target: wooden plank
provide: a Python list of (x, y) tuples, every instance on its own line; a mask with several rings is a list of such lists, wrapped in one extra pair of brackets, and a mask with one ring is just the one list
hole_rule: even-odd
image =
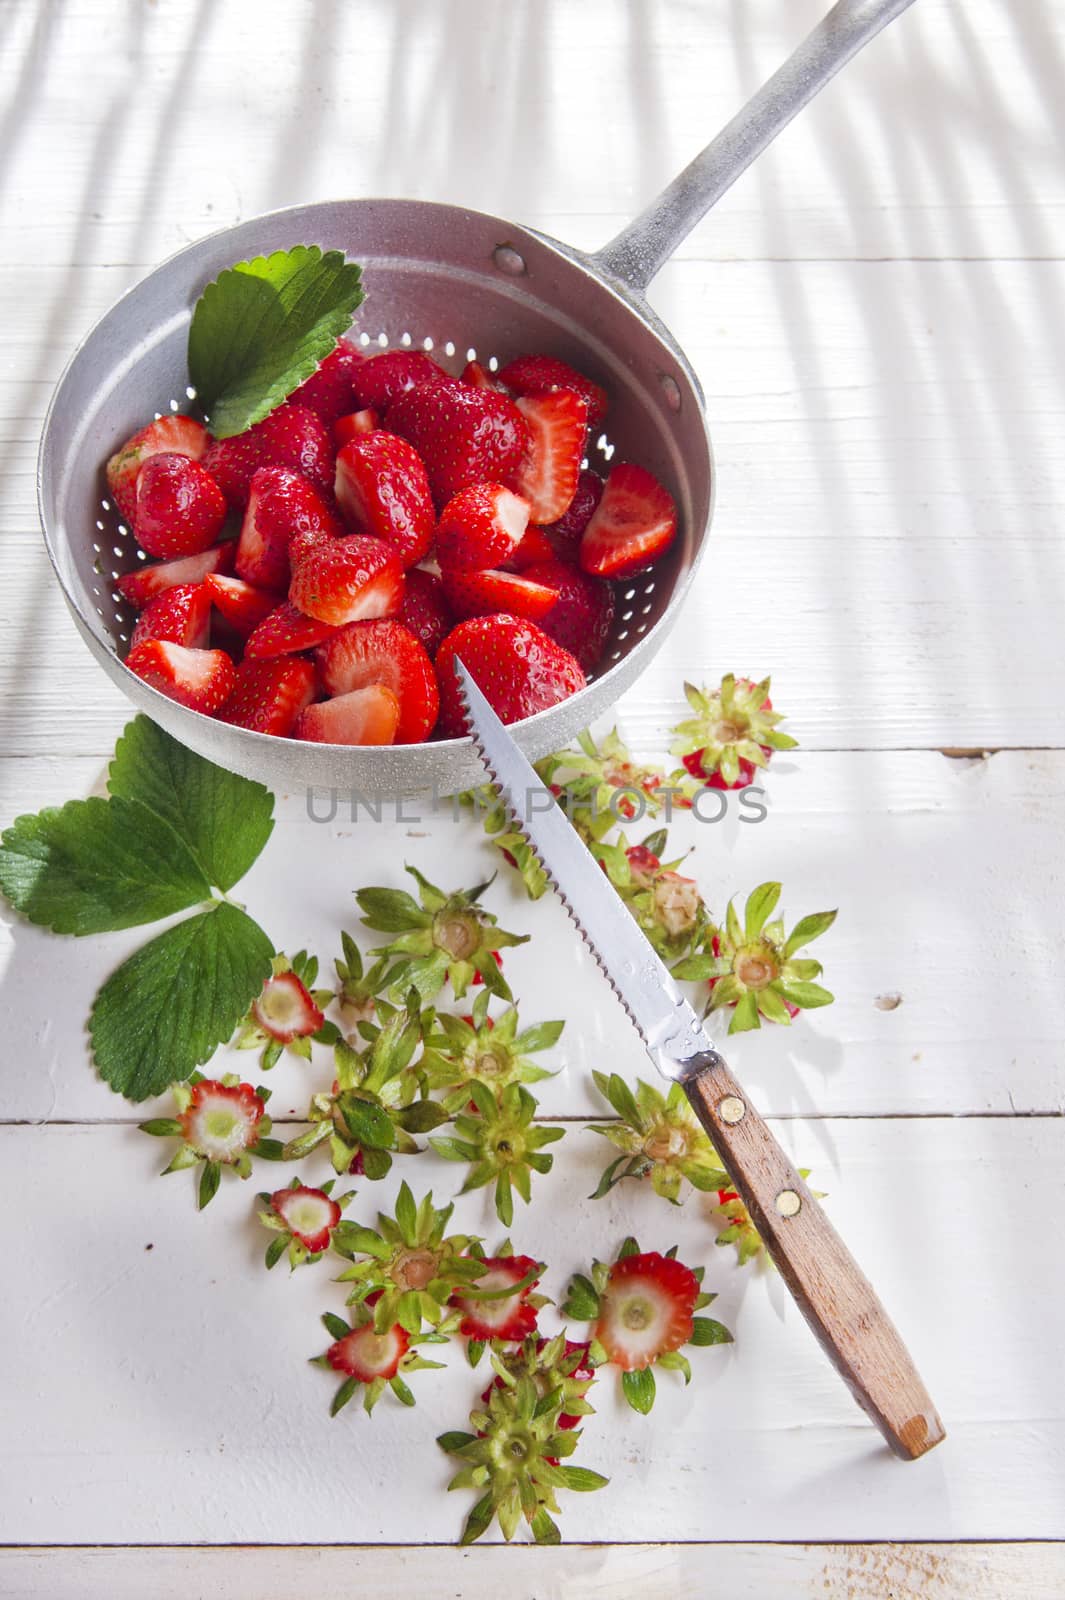
[(28, 1547), (0, 1552), (0, 1595), (6, 1600), (87, 1600), (105, 1588), (110, 1600), (186, 1600), (190, 1592), (230, 1600), (350, 1600), (353, 1579), (396, 1600), (423, 1600), (426, 1595), (492, 1600), (522, 1584), (546, 1600), (626, 1600), (636, 1589), (644, 1600), (672, 1600), (680, 1592), (700, 1593), (712, 1572), (714, 1587), (738, 1600), (925, 1600), (933, 1585), (959, 1600), (1057, 1600), (1065, 1583), (1065, 1551), (1061, 1545), (1034, 1542), (1021, 1544), (831, 1545), (699, 1544), (627, 1546), (622, 1550), (582, 1547), (463, 1550), (354, 1547), (209, 1549), (184, 1547), (51, 1549)]
[[(609, 1489), (576, 1500), (563, 1514), (563, 1534), (590, 1541), (1056, 1538), (1060, 1533), (1065, 1479), (1065, 1396), (1061, 1372), (1061, 1232), (1034, 1225), (1059, 1204), (1065, 1125), (1061, 1118), (828, 1121), (815, 1127), (775, 1124), (792, 1155), (809, 1142), (823, 1150), (831, 1216), (896, 1319), (947, 1425), (948, 1440), (918, 1463), (902, 1464), (889, 1453), (821, 1354), (778, 1279), (740, 1270), (725, 1251), (712, 1249), (702, 1200), (674, 1210), (631, 1188), (589, 1203), (599, 1162), (588, 1142), (566, 1136), (537, 1202), (512, 1227), (516, 1247), (549, 1261), (545, 1290), (558, 1297), (569, 1273), (635, 1231), (646, 1249), (678, 1243), (682, 1257), (706, 1261), (717, 1314), (736, 1334), (735, 1346), (692, 1352), (696, 1375), (690, 1392), (664, 1374), (651, 1418), (638, 1418), (605, 1384), (582, 1446), (582, 1460), (612, 1476)], [(444, 1494), (449, 1468), (431, 1441), (441, 1430), (460, 1426), (483, 1381), (448, 1351), (450, 1372), (415, 1374), (416, 1409), (382, 1404), (370, 1420), (353, 1408), (329, 1422), (330, 1377), (305, 1362), (325, 1345), (317, 1314), (343, 1300), (326, 1267), (268, 1274), (259, 1265), (265, 1234), (253, 1218), (255, 1184), (227, 1183), (208, 1211), (196, 1215), (192, 1174), (154, 1178), (166, 1156), (160, 1144), (126, 1127), (2, 1128), (0, 1158), (8, 1193), (24, 1197), (4, 1250), (9, 1312), (0, 1328), (0, 1356), (10, 1384), (0, 1448), (0, 1543), (454, 1542), (466, 1496)], [(454, 1192), (455, 1169), (428, 1155), (406, 1165), (417, 1191)], [(481, 1192), (458, 1199), (454, 1223), (497, 1240), (501, 1232)], [(350, 1215), (367, 1220), (394, 1201), (396, 1175), (377, 1186), (361, 1182)]]

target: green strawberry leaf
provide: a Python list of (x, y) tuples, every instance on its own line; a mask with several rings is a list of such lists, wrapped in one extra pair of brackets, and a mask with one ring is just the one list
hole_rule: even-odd
[(194, 309), (188, 340), (188, 363), (191, 380), (209, 417), (211, 431), (218, 439), (237, 435), (265, 417), (316, 370), (350, 326), (353, 314), (364, 299), (360, 265), (346, 261), (341, 251), (322, 252), (317, 245), (302, 245), (234, 265), (206, 286)]
[(635, 1371), (623, 1371), (622, 1376), (622, 1389), (625, 1398), (631, 1408), (642, 1414), (648, 1414), (653, 1407), (656, 1390), (655, 1380), (651, 1367)]
[(392, 1148), (395, 1142), (395, 1133), (393, 1125), (386, 1111), (376, 1103), (359, 1099), (351, 1093), (343, 1098), (340, 1108), (343, 1119), (352, 1141), (364, 1149), (368, 1147), (382, 1151)]
[(108, 786), (112, 796), (141, 802), (167, 821), (193, 854), (211, 883), (226, 892), (244, 875), (263, 849), (273, 829), (273, 796), (262, 785), (224, 770), (183, 746), (143, 714), (128, 724), (119, 740), (109, 769)]
[(96, 996), (89, 1023), (95, 1060), (101, 1075), (115, 1091), (136, 1102), (162, 1092), (170, 1083), (183, 1080), (228, 1039), (270, 973), (273, 948), (263, 931), (242, 911), (227, 903), (220, 903), (180, 922), (139, 949), (109, 977)]
[(694, 1317), (690, 1343), (695, 1346), (706, 1346), (733, 1342), (733, 1336), (723, 1324), (712, 1318)]
[(201, 868), (169, 823), (137, 800), (92, 798), (20, 817), (0, 837), (0, 889), (16, 909), (32, 921), (58, 933), (80, 935), (119, 930), (164, 918), (210, 898), (210, 885)]

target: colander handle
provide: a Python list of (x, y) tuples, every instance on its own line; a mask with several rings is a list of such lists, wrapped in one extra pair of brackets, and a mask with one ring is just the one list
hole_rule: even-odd
[(761, 152), (855, 54), (911, 4), (913, 0), (840, 0), (745, 106), (651, 204), (593, 258), (600, 269), (638, 293), (642, 293), (685, 237)]

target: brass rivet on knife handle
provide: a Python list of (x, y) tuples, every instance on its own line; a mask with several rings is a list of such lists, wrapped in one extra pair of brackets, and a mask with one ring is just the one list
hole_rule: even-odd
[(829, 1358), (897, 1455), (908, 1460), (917, 1459), (946, 1437), (942, 1422), (901, 1338), (870, 1285), (762, 1118), (749, 1104), (720, 1056), (709, 1050), (703, 1064), (693, 1063), (682, 1079), (691, 1104), (710, 1137), (785, 1282)]

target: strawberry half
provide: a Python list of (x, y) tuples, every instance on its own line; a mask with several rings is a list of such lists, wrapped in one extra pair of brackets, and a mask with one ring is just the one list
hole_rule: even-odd
[(530, 578), (529, 571), (519, 574), (495, 570), (466, 572), (445, 570), (443, 576), (444, 593), (451, 608), (458, 619), (502, 612), (539, 621), (552, 611), (558, 599), (556, 589)]
[(537, 1310), (526, 1301), (538, 1281), (538, 1276), (516, 1293), (505, 1293), (538, 1267), (539, 1263), (527, 1256), (488, 1258), (484, 1263), (486, 1271), (471, 1284), (476, 1291), (503, 1291), (499, 1298), (482, 1299), (455, 1294), (450, 1303), (462, 1313), (459, 1335), (467, 1338), (486, 1341), (493, 1339), (515, 1341), (537, 1331)]
[(171, 562), (139, 565), (119, 578), (116, 585), (123, 598), (139, 609), (158, 595), (175, 586), (199, 583), (212, 573), (232, 573), (235, 550), (235, 541), (227, 541), (199, 554)]
[(515, 359), (500, 370), (499, 379), (515, 394), (521, 396), (538, 396), (559, 391), (571, 391), (587, 404), (587, 426), (597, 426), (607, 415), (609, 403), (606, 391), (584, 375), (558, 358), (544, 355), (526, 355)]
[(382, 1334), (377, 1334), (371, 1321), (333, 1344), (325, 1354), (329, 1364), (338, 1372), (367, 1384), (378, 1378), (388, 1380), (396, 1376), (401, 1362), (410, 1347), (410, 1334), (397, 1324)]
[(106, 477), (110, 494), (124, 520), (132, 527), (135, 513), (137, 479), (141, 468), (150, 457), (160, 453), (178, 454), (196, 462), (202, 458), (211, 442), (210, 436), (204, 426), (193, 418), (182, 415), (161, 416), (137, 432), (111, 456), (106, 465)]
[(283, 597), (252, 585), (241, 579), (212, 573), (205, 580), (203, 586), (208, 595), (210, 602), (242, 638), (246, 638), (263, 620), (280, 605)]
[(152, 455), (140, 469), (137, 482), (133, 529), (137, 541), (149, 554), (162, 558), (179, 558), (202, 553), (215, 542), (226, 516), (226, 501), (214, 480), (198, 462), (178, 453), (164, 452)]
[(289, 737), (301, 712), (313, 701), (316, 687), (316, 674), (312, 663), (299, 656), (280, 656), (273, 659), (245, 659), (236, 670), (235, 686), (218, 714), (219, 720), (260, 733)]
[(522, 541), (529, 519), (529, 506), (525, 500), (499, 483), (483, 483), (465, 489), (448, 501), (441, 514), (436, 533), (438, 558), (442, 567), (454, 570), (482, 570), (498, 566), (511, 557)]
[(553, 560), (525, 568), (521, 575), (528, 583), (545, 586), (555, 593), (555, 604), (539, 619), (543, 630), (572, 653), (586, 671), (596, 666), (602, 656), (615, 614), (615, 596), (609, 583), (590, 576), (560, 560)]
[(298, 538), (301, 548), (310, 536), (337, 536), (340, 530), (339, 524), (314, 486), (300, 474), (284, 467), (259, 467), (252, 476), (236, 556), (236, 573), (244, 580), (261, 588), (282, 591), (287, 589), (290, 576), (290, 545)]
[(205, 583), (177, 585), (165, 591), (150, 602), (140, 615), (131, 639), (131, 650), (150, 639), (167, 641), (193, 649), (206, 649), (209, 637), (211, 597)]
[(332, 699), (310, 705), (302, 713), (295, 724), (294, 737), (312, 742), (348, 745), (390, 745), (394, 742), (400, 719), (400, 703), (392, 691), (381, 685), (373, 685)]
[(179, 704), (212, 716), (227, 699), (235, 683), (235, 670), (229, 656), (221, 650), (188, 649), (180, 645), (151, 638), (131, 650), (125, 661), (126, 666), (144, 681)]
[(402, 744), (424, 742), (435, 725), (439, 710), (439, 691), (431, 658), (416, 637), (396, 620), (356, 621), (333, 635), (316, 653), (319, 675), (326, 694), (335, 697), (380, 684), (390, 689), (399, 702), (400, 715), (393, 742)]
[(672, 498), (650, 471), (631, 463), (620, 463), (613, 467), (607, 479), (602, 497), (583, 534), (580, 547), (580, 565), (585, 571), (600, 577), (620, 578), (630, 576), (647, 568), (672, 545), (677, 531), (677, 510)]
[(527, 424), (529, 439), (513, 480), (515, 489), (530, 503), (530, 519), (537, 524), (552, 524), (567, 511), (576, 492), (584, 450), (588, 413), (587, 402), (567, 389), (551, 393), (519, 398), (516, 403)]
[(434, 573), (415, 567), (406, 572), (403, 598), (397, 618), (422, 644), (430, 656), (434, 657), (440, 645), (456, 621), (447, 603), (441, 578)]
[(381, 416), (399, 395), (417, 386), (436, 382), (448, 375), (424, 352), (412, 350), (385, 351), (369, 358), (363, 363), (353, 390), (354, 410), (372, 408)]
[(422, 384), (398, 396), (392, 403), (387, 416), (388, 429), (409, 440), (424, 461), (436, 505), (443, 506), (460, 491), (474, 484), (508, 482), (519, 465), (528, 437), (525, 421), (511, 399), (492, 390), (476, 388), (445, 376), (430, 384)]
[(319, 543), (302, 554), (296, 563), (289, 590), (290, 602), (306, 615), (337, 627), (353, 621), (389, 615), (398, 610), (403, 595), (403, 570), (399, 559), (392, 548), (380, 539), (357, 534)]
[(231, 507), (242, 509), (247, 502), (253, 475), (260, 466), (282, 466), (307, 478), (322, 494), (332, 494), (334, 452), (329, 430), (316, 413), (305, 406), (285, 403), (244, 433), (213, 442), (203, 458), (203, 466), (215, 479)]
[(461, 381), (475, 388), (494, 390), (501, 393), (507, 393), (506, 388), (490, 370), (478, 361), (474, 360), (468, 362), (461, 374)]
[(459, 736), (467, 731), (454, 665), (454, 658), (459, 655), (493, 708), (505, 723), (517, 722), (558, 703), (585, 686), (585, 675), (572, 655), (531, 622), (504, 614), (461, 621), (442, 644), (435, 659), (441, 697), (440, 727), (445, 736)]
[(259, 1028), (271, 1038), (282, 1044), (287, 1044), (298, 1038), (310, 1037), (322, 1027), (324, 1015), (303, 983), (294, 971), (284, 971), (267, 979), (259, 996), (251, 1003), (251, 1013)]
[(348, 339), (340, 338), (333, 350), (319, 366), (316, 372), (289, 396), (289, 403), (306, 408), (316, 413), (326, 425), (331, 425), (341, 416), (352, 409), (358, 372), (367, 360), (360, 349)]
[(254, 629), (245, 646), (245, 660), (274, 658), (308, 649), (324, 641), (334, 630), (331, 625), (306, 616), (286, 600), (274, 610)]
[(502, 564), (505, 570), (519, 572), (535, 564), (555, 559), (555, 550), (544, 528), (530, 522), (518, 545), (514, 548), (509, 559)]
[(339, 449), (352, 440), (377, 429), (380, 424), (379, 414), (372, 408), (366, 408), (361, 410), (342, 415), (334, 422), (332, 430), (334, 443)]
[(282, 1219), (291, 1235), (313, 1254), (321, 1253), (328, 1248), (333, 1230), (340, 1220), (342, 1214), (340, 1205), (321, 1189), (300, 1185), (294, 1188), (287, 1187), (273, 1193), (270, 1200), (272, 1210)]
[(375, 535), (393, 547), (405, 569), (425, 556), (432, 542), (437, 517), (424, 465), (414, 448), (405, 440), (392, 433), (375, 430), (351, 441), (339, 450), (336, 467), (335, 491), (340, 510), (353, 532)]
[(595, 471), (585, 468), (579, 474), (576, 490), (568, 510), (555, 522), (542, 530), (557, 558), (578, 563), (581, 538), (602, 497), (605, 482)]
[(612, 1265), (592, 1333), (606, 1351), (610, 1361), (625, 1371), (640, 1370), (653, 1364), (663, 1354), (677, 1350), (691, 1338), (695, 1305), (700, 1289), (694, 1274), (682, 1263), (654, 1251), (623, 1257)]

